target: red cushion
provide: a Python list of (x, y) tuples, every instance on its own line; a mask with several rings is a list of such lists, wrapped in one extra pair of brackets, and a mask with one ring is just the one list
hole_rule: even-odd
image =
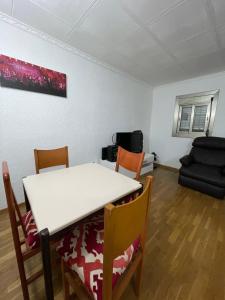
[[(64, 260), (70, 269), (76, 272), (89, 291), (94, 297), (94, 299), (100, 300), (102, 299), (103, 267), (103, 248), (104, 242), (103, 238), (104, 234), (104, 221), (102, 215), (94, 215), (94, 216), (78, 225), (74, 230), (70, 232), (61, 240), (57, 249), (58, 252)], [(115, 259), (113, 265), (113, 279), (112, 286), (114, 287), (120, 276), (124, 273), (139, 245), (139, 239), (137, 239), (123, 254)]]
[(33, 216), (31, 211), (29, 211), (22, 217), (22, 221), (25, 228), (26, 234), (27, 235), (26, 239), (28, 246), (32, 249), (38, 248), (40, 244), (40, 241), (38, 232), (36, 224)]

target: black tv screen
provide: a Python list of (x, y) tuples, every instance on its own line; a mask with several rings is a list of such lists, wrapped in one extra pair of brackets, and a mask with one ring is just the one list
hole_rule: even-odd
[(130, 132), (117, 132), (116, 137), (116, 144), (129, 151), (131, 151), (131, 137), (132, 133)]
[(131, 152), (139, 153), (142, 152), (143, 148), (143, 135), (141, 130), (136, 130), (138, 131), (128, 132), (117, 132), (116, 135), (116, 144), (127, 150)]

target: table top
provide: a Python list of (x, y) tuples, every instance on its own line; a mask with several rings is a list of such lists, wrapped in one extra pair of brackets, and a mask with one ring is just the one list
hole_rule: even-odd
[(90, 163), (77, 166), (29, 176), (23, 179), (23, 182), (36, 224), (39, 232), (47, 227), (50, 235), (55, 233), (96, 211), (102, 208), (107, 204), (115, 201), (141, 188), (141, 184), (134, 180), (121, 174), (95, 163)]

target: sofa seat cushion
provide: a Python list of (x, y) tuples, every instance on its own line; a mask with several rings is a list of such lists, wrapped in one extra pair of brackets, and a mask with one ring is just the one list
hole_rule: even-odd
[(187, 167), (181, 167), (180, 172), (181, 175), (197, 179), (208, 183), (214, 185), (219, 186), (225, 188), (225, 176), (223, 176), (221, 172), (221, 168), (195, 163)]
[(39, 247), (40, 245), (40, 241), (38, 232), (36, 224), (33, 216), (31, 211), (29, 211), (24, 215), (22, 217), (22, 221), (25, 228), (26, 234), (26, 242), (30, 249), (35, 249)]
[[(94, 215), (94, 216), (77, 225), (74, 230), (68, 233), (58, 244), (57, 251), (71, 270), (75, 271), (87, 289), (95, 299), (102, 300), (103, 269), (103, 257), (104, 235), (104, 220), (103, 215)], [(115, 259), (113, 265), (113, 277), (112, 286), (114, 287), (120, 276), (124, 273), (132, 259), (133, 255), (138, 250), (139, 244), (139, 239), (137, 239), (123, 254)]]

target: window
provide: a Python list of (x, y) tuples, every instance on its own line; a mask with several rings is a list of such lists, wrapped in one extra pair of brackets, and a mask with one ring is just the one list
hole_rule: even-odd
[(219, 94), (219, 90), (214, 90), (216, 91), (212, 91), (194, 94), (178, 96), (176, 98), (175, 110), (174, 115), (173, 132), (172, 136), (183, 137), (194, 137), (202, 136), (207, 134), (212, 135), (213, 126), (218, 98)]

